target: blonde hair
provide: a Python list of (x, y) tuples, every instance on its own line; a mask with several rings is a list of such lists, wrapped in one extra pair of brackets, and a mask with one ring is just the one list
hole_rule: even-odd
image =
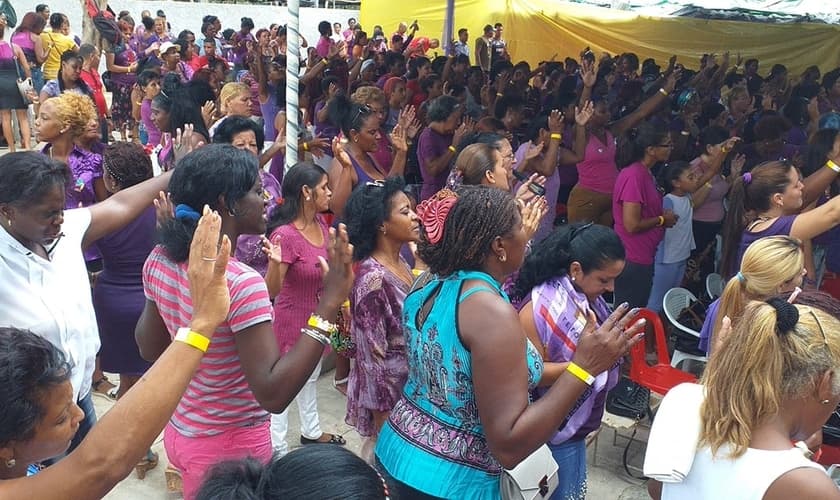
[(755, 428), (779, 413), (783, 400), (805, 397), (814, 390), (820, 378), (828, 370), (836, 371), (830, 386), (834, 395), (840, 392), (840, 320), (816, 307), (796, 305), (800, 317), (791, 331), (781, 333), (777, 328), (777, 309), (766, 302), (753, 301), (747, 305), (743, 316), (716, 355), (710, 359), (701, 381), (706, 388), (706, 397), (701, 407), (701, 445), (709, 446), (714, 455), (721, 447), (728, 446), (731, 459), (741, 456), (749, 446)]
[(362, 105), (368, 105), (374, 102), (377, 102), (387, 104), (388, 100), (384, 92), (376, 86), (361, 86), (351, 95), (351, 100), (355, 103)]
[(232, 99), (246, 93), (250, 96), (250, 89), (248, 85), (240, 82), (229, 82), (224, 85), (220, 91), (219, 99), (220, 107), (220, 112), (225, 115), (228, 113), (228, 102)]
[(93, 100), (87, 96), (71, 92), (66, 92), (48, 99), (44, 102), (50, 102), (55, 105), (57, 117), (67, 131), (69, 131), (74, 138), (80, 136), (86, 129), (89, 122), (97, 119), (97, 113)]
[(779, 287), (801, 276), (805, 263), (801, 240), (788, 236), (771, 236), (757, 240), (749, 246), (743, 256), (739, 273), (728, 281), (721, 296), (713, 330), (712, 345), (714, 337), (720, 329), (723, 317), (728, 316), (734, 324), (738, 323), (746, 305), (751, 300), (764, 300), (779, 293)]

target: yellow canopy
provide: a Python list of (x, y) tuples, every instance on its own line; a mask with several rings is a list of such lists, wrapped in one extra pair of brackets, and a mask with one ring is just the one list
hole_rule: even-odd
[[(731, 51), (734, 65), (736, 51), (740, 51), (744, 58), (757, 57), (761, 64), (761, 74), (768, 73), (771, 65), (777, 63), (786, 65), (792, 76), (800, 74), (807, 66), (818, 65), (823, 72), (840, 66), (840, 26), (823, 24), (784, 24), (756, 23), (688, 18), (655, 18), (630, 12), (548, 0), (457, 0), (455, 6), (454, 32), (463, 27), (469, 28), (471, 52), (475, 38), (481, 36), (484, 25), (502, 22), (514, 62), (525, 59), (533, 65), (557, 54), (559, 60), (570, 55), (577, 59), (582, 48), (589, 45), (596, 54), (606, 51), (610, 53), (635, 52), (642, 60), (652, 56), (663, 66), (673, 53), (687, 67), (698, 67), (701, 54)], [(363, 0), (359, 22), (371, 34), (373, 25), (381, 25), (389, 38), (400, 22), (418, 20), (421, 26), (418, 36), (439, 37), (444, 23), (446, 2), (422, 0)]]

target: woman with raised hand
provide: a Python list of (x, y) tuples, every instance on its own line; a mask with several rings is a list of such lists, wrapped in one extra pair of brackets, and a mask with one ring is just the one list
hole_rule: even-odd
[(408, 373), (406, 345), (402, 322), (402, 305), (414, 279), (411, 268), (400, 255), (401, 248), (408, 243), (417, 242), (420, 237), (420, 223), (404, 190), (405, 184), (401, 178), (391, 178), (358, 186), (348, 201), (345, 211), (349, 239), (354, 246), (354, 260), (357, 264), (356, 279), (351, 296), (351, 324), (350, 335), (356, 351), (348, 353), (355, 361), (350, 373), (347, 388), (347, 412), (345, 421), (354, 427), (363, 438), (361, 457), (372, 463), (376, 438), (390, 411), (399, 398)]
[[(615, 279), (623, 271), (625, 252), (621, 241), (612, 229), (592, 223), (577, 223), (556, 228), (547, 238), (533, 246), (531, 252), (526, 258), (517, 278), (514, 295), (518, 303), (520, 325), (545, 362), (544, 370), (535, 393), (541, 398), (567, 368), (575, 353), (577, 343), (593, 313), (598, 327), (610, 315), (610, 309), (602, 294), (613, 292)], [(608, 391), (616, 385), (620, 377), (618, 361), (606, 371), (597, 376), (590, 392), (586, 394), (547, 443), (559, 467), (559, 487), (551, 497), (560, 500), (585, 497), (586, 488), (586, 435), (600, 428)]]
[(788, 235), (801, 240), (810, 240), (840, 224), (840, 197), (835, 197), (811, 210), (802, 212), (803, 208), (813, 202), (837, 177), (840, 172), (840, 141), (836, 141), (834, 148), (829, 154), (824, 166), (804, 180), (798, 168), (787, 161), (775, 161), (763, 163), (735, 179), (729, 197), (729, 207), (722, 230), (724, 244), (720, 269), (726, 276), (732, 276), (739, 266), (743, 254), (752, 243), (763, 237), (777, 235)]
[[(233, 259), (227, 265), (228, 286), (231, 297), (231, 310), (216, 330), (216, 339), (189, 385), (189, 390), (181, 401), (164, 433), (164, 442), (170, 462), (182, 473), (185, 500), (192, 500), (207, 470), (221, 460), (252, 456), (267, 463), (272, 454), (268, 412), (283, 412), (320, 361), (339, 307), (346, 298), (352, 285), (352, 271), (345, 230), (341, 226), (326, 245), (328, 256), (339, 250), (340, 258), (331, 265), (324, 279), (324, 292), (310, 310), (311, 325), (305, 322), (299, 341), (282, 356), (271, 327), (272, 315), (271, 303), (263, 278), (251, 268)], [(185, 285), (188, 269), (186, 262), (187, 250), (195, 231), (198, 206), (211, 205), (220, 213), (224, 235), (232, 242), (241, 234), (264, 234), (266, 229), (264, 213), (265, 199), (255, 155), (227, 145), (211, 144), (186, 155), (172, 174), (169, 190), (176, 214), (160, 228), (161, 244), (153, 250), (144, 268), (145, 309), (137, 325), (136, 337), (142, 356), (148, 360), (155, 360), (173, 340), (185, 334), (178, 332), (190, 314), (191, 293)]]
[(380, 118), (368, 105), (361, 105), (351, 101), (346, 96), (338, 95), (329, 103), (330, 120), (338, 124), (347, 142), (345, 146), (337, 137), (333, 141), (332, 146), (334, 158), (329, 172), (330, 188), (334, 193), (329, 207), (338, 218), (343, 215), (344, 206), (352, 191), (357, 185), (403, 175), (405, 170), (407, 146), (405, 129), (398, 125), (391, 134), (390, 139), (395, 151), (392, 164), (386, 168), (377, 164), (370, 155), (378, 150), (381, 136)]
[(70, 447), (71, 452), (94, 425), (96, 418), (91, 397), (91, 383), (96, 357), (100, 344), (83, 252), (97, 240), (122, 228), (139, 216), (152, 202), (159, 191), (165, 188), (169, 175), (160, 176), (114, 194), (103, 201), (84, 208), (66, 208), (66, 186), (71, 182), (71, 174), (66, 165), (40, 153), (9, 153), (0, 158), (0, 240), (3, 248), (0, 263), (0, 292), (4, 298), (0, 308), (0, 325), (27, 329), (48, 340), (65, 354), (72, 364), (69, 376), (72, 386), (72, 396), (86, 414)]
[[(529, 392), (542, 378), (543, 360), (519, 325), (519, 318), (499, 284), (522, 265), (526, 240), (518, 207), (510, 193), (484, 186), (465, 186), (454, 192), (445, 189), (417, 206), (423, 230), (418, 252), (434, 277), (405, 298), (403, 313), (408, 356), (408, 378), (401, 397), (380, 432), (375, 453), (384, 477), (393, 478), (400, 498), (498, 498), (501, 468), (513, 468), (551, 438), (584, 392), (600, 374), (614, 365), (641, 337), (642, 320), (630, 326), (636, 314), (624, 303), (596, 329), (591, 314), (569, 367), (537, 402), (530, 403)], [(470, 443), (468, 452), (452, 444), (458, 442)], [(442, 447), (436, 436), (447, 436)]]
[[(283, 247), (278, 256), (270, 251), (268, 268), (265, 278), (269, 296), (274, 304), (273, 331), (281, 354), (286, 355), (303, 338), (310, 312), (318, 302), (318, 298), (328, 292), (318, 262), (326, 257), (328, 249), (328, 228), (321, 215), (329, 209), (331, 194), (326, 173), (319, 167), (310, 163), (300, 163), (289, 169), (283, 179), (282, 190), (285, 196), (282, 204), (274, 210), (263, 233), (267, 234), (271, 245)], [(317, 405), (317, 380), (322, 368), (320, 362), (310, 368), (306, 382), (295, 397), (299, 409), (301, 428), (300, 444), (329, 443), (342, 445), (347, 443), (341, 435), (322, 432)], [(287, 453), (288, 409), (284, 410), (271, 418), (271, 440), (275, 451), (281, 454)]]
[[(74, 399), (72, 359), (40, 335), (29, 330), (7, 326), (0, 327), (0, 429), (0, 458), (4, 466), (0, 468), (0, 496), (7, 498), (102, 498), (119, 482), (127, 476), (158, 436), (180, 400), (203, 356), (218, 324), (225, 320), (230, 302), (225, 276), (231, 242), (224, 236), (218, 245), (222, 219), (205, 206), (189, 251), (189, 284), (192, 300), (192, 312), (182, 325), (190, 334), (174, 341), (137, 384), (109, 410), (78, 448), (61, 461), (33, 476), (26, 477), (28, 465), (65, 453), (71, 440), (79, 431), (85, 415)], [(0, 160), (0, 170), (7, 163)]]
[(178, 159), (188, 152), (208, 143), (210, 138), (199, 108), (190, 97), (187, 89), (183, 88), (176, 76), (167, 76), (162, 80), (160, 92), (152, 99), (151, 108), (151, 120), (162, 135), (162, 148), (158, 154), (158, 162), (163, 170), (169, 170), (174, 167)]
[(802, 498), (839, 499), (840, 491), (821, 465), (808, 459), (792, 442), (807, 439), (820, 430), (840, 402), (840, 322), (834, 314), (837, 304), (826, 308), (797, 304), (795, 300), (775, 297), (765, 301), (749, 302), (743, 316), (706, 366), (702, 382), (702, 400), (683, 405), (683, 411), (700, 413), (699, 442), (688, 474), (681, 482), (661, 484), (652, 484), (649, 488), (653, 498), (691, 500), (726, 498), (774, 500)]

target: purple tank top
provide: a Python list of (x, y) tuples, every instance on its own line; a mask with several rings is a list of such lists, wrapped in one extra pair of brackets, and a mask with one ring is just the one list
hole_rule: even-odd
[(268, 100), (264, 103), (260, 102), (260, 108), (264, 121), (264, 132), (266, 141), (275, 141), (277, 133), (274, 122), (276, 116), (281, 109), (280, 105), (277, 102), (276, 93), (277, 89), (276, 85), (268, 84)]

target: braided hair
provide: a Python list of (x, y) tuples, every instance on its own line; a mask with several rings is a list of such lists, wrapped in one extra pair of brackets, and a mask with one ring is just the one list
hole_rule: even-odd
[(424, 234), (418, 246), (418, 255), (428, 265), (431, 272), (442, 277), (448, 276), (459, 270), (481, 270), (485, 261), (491, 250), (491, 245), (496, 237), (509, 235), (517, 226), (521, 220), (514, 198), (503, 190), (487, 186), (463, 186), (457, 189), (458, 199), (447, 216), (442, 238), (435, 244), (428, 241)]

